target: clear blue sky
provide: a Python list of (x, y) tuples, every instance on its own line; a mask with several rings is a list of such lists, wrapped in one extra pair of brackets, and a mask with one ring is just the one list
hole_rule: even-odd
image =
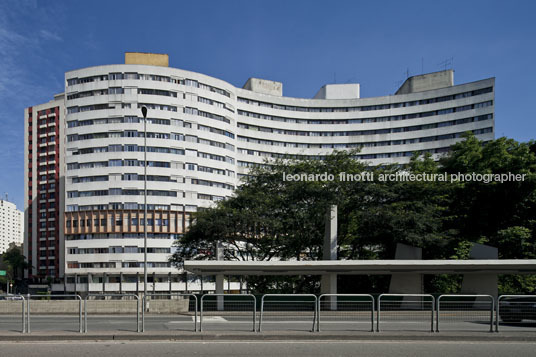
[(440, 70), (442, 61), (452, 57), (456, 84), (496, 76), (496, 137), (507, 136), (523, 142), (535, 138), (536, 128), (535, 106), (536, 54), (536, 1), (282, 1), (110, 1), (40, 1), (2, 0), (0, 7), (0, 195), (8, 191), (10, 199), (22, 210), (24, 197), (23, 111), (25, 107), (46, 102), (55, 94), (63, 91), (65, 71), (90, 66), (124, 62), (124, 51), (169, 53), (171, 66), (194, 71), (217, 77), (239, 87), (251, 76), (284, 82), (284, 96), (312, 97), (324, 83), (361, 82), (361, 97), (392, 94), (409, 69), (409, 75)]

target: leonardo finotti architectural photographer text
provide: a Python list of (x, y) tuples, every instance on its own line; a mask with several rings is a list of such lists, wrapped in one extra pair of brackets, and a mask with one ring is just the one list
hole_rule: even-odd
[(345, 182), (373, 182), (371, 181), (390, 182), (437, 181), (444, 182), (480, 182), (487, 183), (496, 182), (500, 183), (509, 182), (519, 182), (525, 180), (526, 174), (516, 174), (512, 173), (492, 174), (468, 173), (463, 173), (449, 174), (445, 172), (432, 174), (430, 173), (424, 173), (414, 174), (405, 172), (401, 172), (386, 174), (378, 174), (376, 175), (372, 172), (364, 172), (356, 174), (342, 172), (335, 174), (325, 172), (320, 174), (309, 174), (305, 173), (299, 174), (291, 174), (283, 173), (283, 181), (290, 182), (308, 182), (321, 181), (330, 182), (334, 181)]

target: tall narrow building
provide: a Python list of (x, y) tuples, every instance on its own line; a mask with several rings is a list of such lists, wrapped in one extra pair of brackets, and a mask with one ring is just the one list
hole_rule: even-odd
[(64, 274), (64, 259), (65, 255), (63, 234), (64, 190), (64, 167), (65, 110), (63, 94), (58, 94), (52, 101), (25, 109), (25, 198), (24, 217), (25, 221), (24, 246), (24, 252), (30, 267), (27, 272), (27, 277), (34, 282), (43, 282), (51, 278), (57, 282)]

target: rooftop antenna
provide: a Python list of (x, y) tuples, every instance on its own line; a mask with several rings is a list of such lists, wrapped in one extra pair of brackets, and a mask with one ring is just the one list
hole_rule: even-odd
[(421, 74), (424, 74), (424, 57), (421, 57)]
[(438, 64), (439, 67), (443, 67), (443, 70), (452, 69), (453, 67), (453, 57), (449, 57), (451, 58), (448, 58)]
[(8, 194), (9, 193), (5, 192), (5, 201), (9, 202), (8, 201)]

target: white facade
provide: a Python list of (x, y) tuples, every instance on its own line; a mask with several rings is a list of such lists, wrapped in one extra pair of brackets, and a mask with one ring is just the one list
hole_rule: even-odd
[(116, 290), (136, 285), (143, 270), (143, 164), (144, 126), (140, 108), (148, 107), (147, 137), (149, 234), (148, 270), (154, 284), (168, 288), (169, 274), (178, 272), (167, 262), (174, 249), (173, 240), (188, 227), (190, 213), (230, 196), (251, 166), (263, 164), (266, 157), (305, 156), (319, 158), (336, 150), (362, 148), (357, 157), (373, 165), (388, 163), (407, 163), (413, 153), (427, 151), (438, 157), (459, 140), (462, 133), (472, 131), (481, 141), (494, 139), (494, 78), (459, 85), (429, 84), (421, 85), (421, 91), (373, 98), (359, 98), (359, 84), (325, 85), (313, 99), (283, 97), (281, 83), (254, 79), (239, 88), (216, 78), (175, 68), (143, 65), (123, 64), (92, 67), (67, 72), (65, 92), (65, 204), (65, 276), (75, 277), (67, 282), (79, 284), (124, 284)]
[(1, 254), (7, 251), (11, 243), (15, 243), (17, 245), (22, 245), (24, 236), (24, 219), (23, 212), (17, 209), (15, 204), (4, 200), (0, 200), (0, 254)]

